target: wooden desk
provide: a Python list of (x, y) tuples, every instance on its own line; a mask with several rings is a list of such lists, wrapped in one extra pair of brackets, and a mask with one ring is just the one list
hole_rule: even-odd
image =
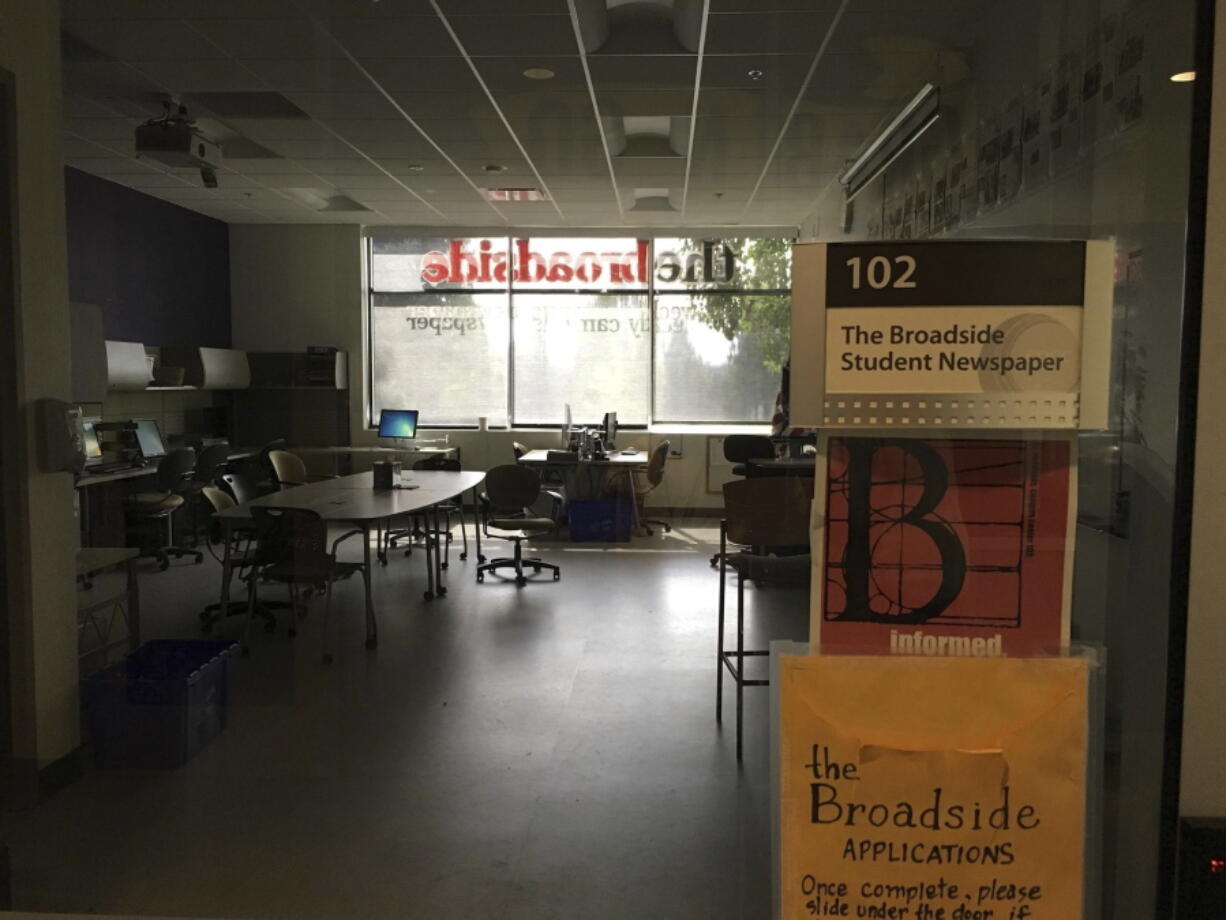
[[(549, 450), (531, 450), (519, 458), (518, 462), (525, 465), (563, 470), (567, 471), (567, 488), (568, 498), (578, 498), (580, 492), (594, 496), (600, 491), (596, 486), (595, 477), (609, 471), (618, 476), (623, 476), (632, 508), (632, 527), (636, 533), (643, 529), (639, 519), (635, 494), (634, 471), (646, 467), (650, 459), (650, 452), (636, 450), (632, 453), (624, 454), (618, 451), (610, 452), (604, 460), (585, 460), (571, 461), (549, 460)], [(581, 476), (586, 480), (581, 488), (577, 488)]]
[[(373, 473), (367, 472), (304, 485), (267, 495), (214, 514), (224, 523), (224, 553), (220, 610), (229, 610), (229, 589), (231, 578), (231, 530), (234, 523), (252, 520), (252, 506), (308, 509), (316, 512), (327, 522), (356, 524), (362, 530), (363, 564), (366, 572), (365, 597), (368, 649), (377, 646), (377, 625), (372, 594), (372, 576), (370, 538), (372, 528), (381, 528), (393, 518), (404, 515), (428, 513), (438, 504), (458, 497), (470, 489), (474, 494), (474, 511), (479, 506), (475, 492), (486, 477), (483, 471), (415, 471), (401, 477), (403, 482), (417, 487), (386, 490), (372, 489)], [(433, 553), (427, 540), (428, 599), (435, 594), (446, 596), (437, 552)], [(479, 529), (477, 535), (477, 554), (481, 557)]]

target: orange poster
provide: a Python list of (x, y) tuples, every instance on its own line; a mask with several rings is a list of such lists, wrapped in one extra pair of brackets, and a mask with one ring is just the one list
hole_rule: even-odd
[(1083, 916), (1085, 789), (1089, 661), (1079, 658), (1015, 659), (967, 658), (926, 659), (846, 656), (782, 656), (780, 662), (780, 709), (781, 901), (783, 918), (850, 917), (902, 920), (1071, 920)]

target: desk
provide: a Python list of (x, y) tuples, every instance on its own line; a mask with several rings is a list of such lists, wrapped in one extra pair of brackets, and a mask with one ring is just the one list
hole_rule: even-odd
[(458, 458), (458, 446), (412, 446), (406, 447), (375, 445), (334, 445), (332, 446), (297, 446), (285, 448), (289, 452), (302, 455), (315, 455), (330, 456), (334, 458), (333, 465), (334, 472), (339, 472), (339, 459), (343, 456), (365, 456), (377, 459), (388, 459), (409, 454), (434, 455), (446, 455), (455, 452)]
[[(223, 560), (221, 610), (228, 610), (231, 575), (231, 529), (235, 522), (250, 521), (252, 506), (308, 509), (317, 512), (327, 522), (356, 524), (362, 530), (367, 636), (367, 648), (377, 646), (377, 625), (372, 594), (372, 577), (370, 538), (371, 530), (398, 516), (426, 512), (439, 503), (456, 498), (471, 489), (474, 493), (474, 510), (479, 506), (476, 496), (477, 487), (485, 480), (484, 472), (416, 471), (402, 479), (419, 487), (411, 489), (374, 490), (372, 486), (373, 473), (367, 472), (299, 486), (259, 498), (214, 514), (223, 522), (225, 554)], [(441, 583), (442, 575), (437, 552), (432, 556), (427, 542), (427, 568), (431, 592), (437, 585), (437, 595), (445, 597), (446, 589)], [(479, 531), (476, 552), (481, 556)]]
[(527, 466), (548, 467), (567, 471), (566, 488), (568, 498), (599, 497), (599, 486), (595, 479), (597, 475), (603, 476), (606, 470), (624, 476), (630, 502), (632, 506), (632, 525), (635, 532), (641, 530), (635, 497), (634, 470), (647, 467), (650, 457), (649, 452), (637, 450), (629, 454), (614, 451), (602, 460), (552, 461), (548, 458), (549, 450), (531, 450), (519, 458), (518, 462)]
[(816, 459), (813, 455), (808, 457), (790, 458), (751, 459), (746, 461), (746, 478), (769, 476), (790, 476), (811, 477), (815, 476)]

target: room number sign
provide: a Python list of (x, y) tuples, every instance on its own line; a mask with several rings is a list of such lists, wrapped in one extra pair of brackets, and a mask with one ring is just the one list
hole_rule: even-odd
[(890, 243), (800, 244), (794, 248), (791, 407), (793, 425), (819, 427), (1099, 428), (1105, 426), (1110, 346), (1112, 244), (1058, 241), (927, 241)]

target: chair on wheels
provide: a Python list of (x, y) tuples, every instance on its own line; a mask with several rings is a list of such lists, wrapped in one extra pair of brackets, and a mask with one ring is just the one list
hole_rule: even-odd
[[(717, 657), (716, 722), (722, 722), (724, 670), (728, 671), (736, 687), (736, 748), (738, 761), (742, 758), (743, 738), (743, 692), (745, 687), (769, 685), (768, 678), (746, 678), (746, 659), (768, 656), (769, 649), (745, 649), (744, 583), (803, 586), (809, 583), (812, 562), (810, 553), (801, 551), (809, 544), (810, 505), (813, 497), (813, 479), (769, 477), (734, 481), (724, 484), (725, 518), (721, 520)], [(725, 647), (725, 612), (726, 576), (729, 568), (737, 574), (737, 624), (735, 646)], [(753, 552), (727, 553), (729, 543), (753, 548)]]
[[(327, 524), (317, 512), (307, 509), (252, 506), (257, 542), (251, 562), (252, 568), (248, 580), (248, 618), (243, 640), (243, 655), (248, 654), (250, 628), (257, 611), (257, 583), (261, 580), (277, 581), (289, 585), (290, 597), (288, 636), (295, 637), (299, 607), (304, 605), (310, 592), (322, 590), (325, 595), (322, 648), (322, 659), (325, 664), (333, 662), (327, 632), (334, 581), (358, 571), (368, 580), (369, 574), (361, 563), (339, 562), (336, 557), (337, 546), (345, 539), (364, 532), (359, 529), (348, 531), (334, 540), (329, 550)], [(305, 597), (299, 593), (304, 587), (308, 593)]]
[[(738, 476), (747, 477), (749, 473), (749, 461), (757, 459), (769, 459), (775, 456), (775, 448), (770, 438), (762, 435), (734, 434), (724, 437), (723, 454), (726, 461), (733, 464), (732, 473)], [(710, 559), (710, 565), (714, 568), (719, 565), (720, 555), (715, 553)]]
[(512, 445), (515, 462), (519, 460), (530, 451), (529, 450), (526, 445), (522, 444), (521, 442), (513, 441)]
[(273, 481), (279, 490), (283, 490), (310, 483), (331, 480), (339, 477), (331, 474), (309, 474), (302, 459), (295, 454), (282, 450), (273, 450), (268, 453), (268, 460), (273, 472)]
[[(459, 558), (466, 561), (468, 550), (466, 526), (461, 504), (455, 500), (448, 500), (435, 506), (434, 511), (444, 516), (444, 523), (442, 529), (432, 534), (442, 543), (440, 547), (443, 553), (443, 560), (440, 565), (444, 569), (449, 568), (449, 551), (452, 540), (451, 527), (451, 515), (458, 515), (462, 533), (463, 549)], [(412, 526), (406, 529), (389, 531), (385, 537), (387, 548), (395, 548), (399, 540), (408, 540), (410, 544), (405, 551), (406, 556), (411, 555), (413, 538), (428, 536), (424, 518), (414, 516)], [(413, 471), (434, 470), (457, 472), (462, 470), (461, 461), (437, 453), (413, 463)], [(384, 554), (382, 562), (387, 558)]]
[(514, 545), (514, 556), (494, 559), (478, 566), (476, 576), (477, 582), (483, 582), (486, 571), (496, 573), (499, 568), (514, 568), (516, 583), (519, 587), (528, 583), (523, 568), (528, 565), (538, 574), (544, 569), (552, 572), (554, 581), (561, 579), (558, 566), (541, 561), (539, 557), (523, 558), (521, 544), (532, 536), (553, 531), (555, 527), (554, 521), (548, 518), (530, 516), (528, 509), (541, 494), (540, 478), (534, 469), (515, 464), (507, 464), (490, 469), (486, 475), (486, 490), (481, 496), (483, 531), (487, 537), (510, 540)]
[(671, 525), (663, 520), (645, 518), (645, 497), (657, 488), (663, 480), (665, 464), (669, 455), (670, 441), (664, 440), (656, 446), (653, 450), (646, 470), (634, 469), (634, 499), (636, 503), (639, 524), (644, 528), (649, 537), (655, 533), (648, 524), (656, 524), (666, 532), (671, 532)]
[(160, 461), (154, 476), (154, 490), (131, 495), (124, 503), (124, 509), (132, 526), (142, 539), (140, 555), (155, 558), (163, 572), (169, 567), (169, 557), (193, 556), (197, 565), (203, 561), (202, 551), (176, 546), (174, 540), (173, 513), (185, 504), (185, 498), (176, 492), (195, 467), (196, 453), (190, 448), (180, 448), (168, 452)]
[(197, 451), (195, 467), (191, 477), (182, 481), (175, 491), (182, 496), (188, 504), (191, 515), (191, 521), (193, 540), (198, 544), (197, 536), (200, 526), (198, 514), (202, 510), (209, 512), (215, 509), (203, 496), (203, 488), (215, 485), (217, 478), (227, 466), (231, 449), (229, 443), (221, 442)]

